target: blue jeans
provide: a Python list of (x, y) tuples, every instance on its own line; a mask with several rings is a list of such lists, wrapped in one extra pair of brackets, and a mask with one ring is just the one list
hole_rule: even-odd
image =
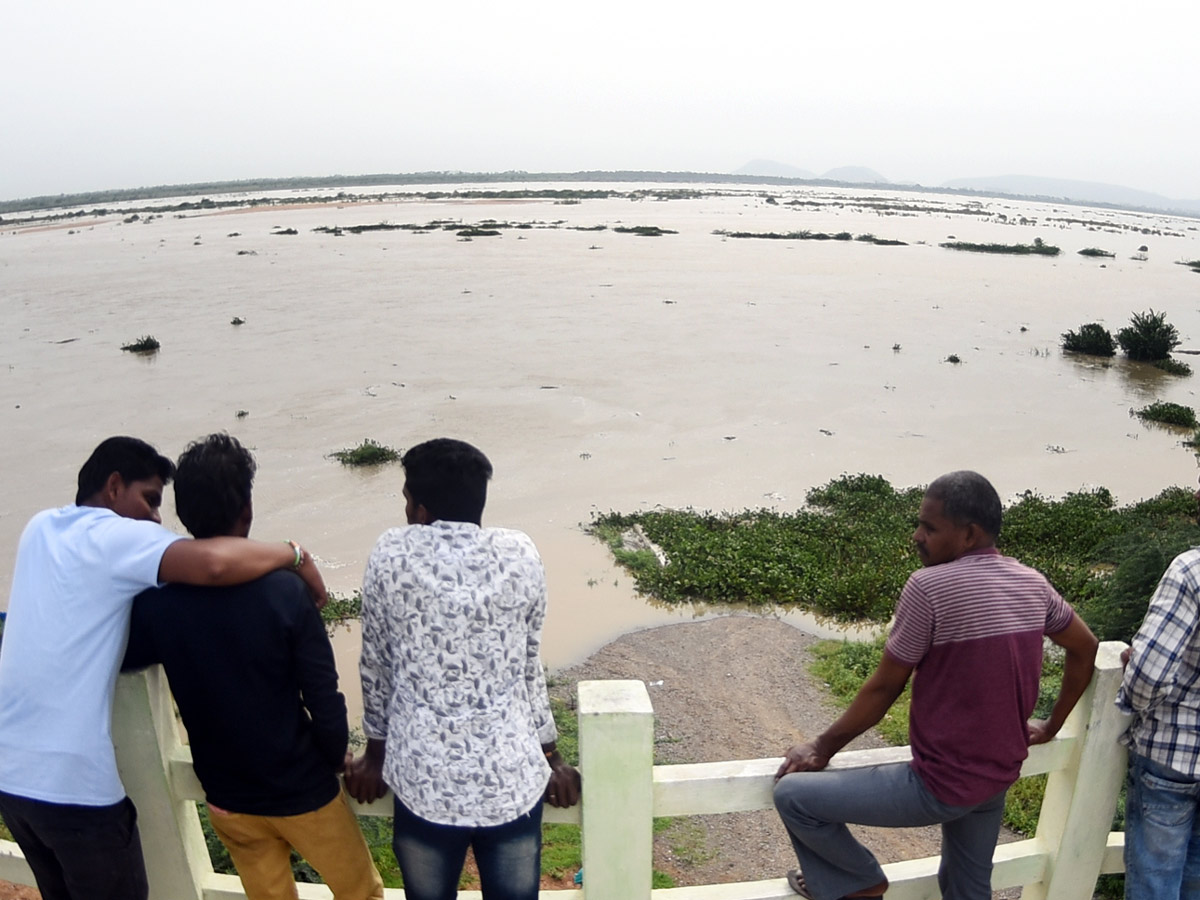
[(99, 807), (49, 803), (0, 792), (0, 813), (33, 872), (43, 900), (144, 900), (148, 895), (148, 885), (134, 805), (128, 798), (110, 806)]
[(1000, 828), (1006, 791), (1002, 791), (977, 805), (965, 807), (945, 804), (932, 795), (906, 762), (863, 769), (793, 773), (779, 780), (774, 791), (775, 806), (785, 824), (810, 892), (819, 900), (833, 900), (883, 882), (885, 876), (875, 857), (852, 836), (846, 824), (896, 827), (941, 824), (943, 840), (938, 880), (943, 900), (990, 900), (992, 860)]
[(542, 800), (515, 821), (492, 827), (459, 827), (432, 823), (415, 815), (396, 798), (395, 802), (393, 848), (401, 869), (406, 900), (454, 900), (468, 847), (472, 848), (479, 871), (483, 900), (537, 900), (540, 880)]
[(1197, 815), (1197, 807), (1200, 802), (1200, 783), (1165, 766), (1130, 752), (1127, 782), (1125, 841), (1125, 896), (1131, 900), (1200, 900), (1200, 819)]

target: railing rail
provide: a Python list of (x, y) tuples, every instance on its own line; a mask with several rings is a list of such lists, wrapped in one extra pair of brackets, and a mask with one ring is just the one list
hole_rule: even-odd
[[(758, 881), (651, 890), (653, 818), (770, 809), (778, 758), (681, 765), (653, 765), (653, 709), (642, 681), (598, 681), (579, 684), (580, 767), (584, 774), (584, 802), (569, 811), (546, 807), (545, 821), (582, 824), (583, 863), (587, 876), (583, 889), (542, 891), (545, 900), (795, 900), (783, 877)], [(1025, 900), (1089, 900), (1098, 875), (1123, 871), (1123, 833), (1108, 831), (1125, 768), (1125, 753), (1116, 741), (1126, 723), (1113, 704), (1121, 680), (1120, 643), (1101, 644), (1093, 681), (1056, 740), (1031, 748), (1021, 775), (1049, 774), (1036, 836), (996, 847), (993, 888), (1022, 887)], [(122, 778), (138, 809), (153, 900), (246, 900), (238, 878), (213, 872), (194, 803), (205, 796), (193, 770), (190, 749), (182, 743), (164, 673), (158, 667), (120, 679), (112, 727)], [(885, 864), (889, 881), (888, 900), (931, 900), (939, 896), (936, 879), (938, 856)], [(848, 769), (910, 759), (909, 747), (839, 753), (830, 768)], [(0, 879), (33, 885), (32, 873), (15, 843), (0, 841)], [(327, 900), (332, 894), (322, 885), (299, 884), (301, 900)], [(362, 815), (391, 815), (390, 797), (356, 809)], [(388, 889), (387, 900), (402, 900), (404, 891)], [(479, 900), (479, 892), (463, 891), (463, 900)]]

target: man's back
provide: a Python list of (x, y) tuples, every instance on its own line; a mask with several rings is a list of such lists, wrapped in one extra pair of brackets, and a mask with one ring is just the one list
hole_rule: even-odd
[(126, 669), (162, 662), (189, 736), (196, 772), (212, 804), (231, 811), (257, 815), (296, 815), (326, 804), (339, 793), (336, 773), (346, 750), (348, 733), (345, 700), (337, 690), (337, 674), (330, 645), (319, 615), (299, 578), (288, 572), (277, 572), (240, 587), (216, 589), (174, 585), (143, 593), (135, 599)]
[(541, 746), (556, 739), (539, 654), (546, 604), (544, 569), (531, 539), (520, 531), (441, 520), (429, 525), (412, 525), (385, 531), (371, 554), (364, 579), (363, 643), (364, 731), (388, 736), (386, 774), (400, 799), (419, 817), (441, 824), (476, 827), (502, 824), (526, 812), (541, 796), (549, 772)]
[(107, 509), (74, 505), (40, 512), (28, 523), (20, 542), (14, 576), (4, 652), (0, 657), (0, 790), (52, 803), (111, 804), (124, 798), (109, 735), (112, 697), (120, 649), (125, 640), (130, 605), (136, 592), (157, 582), (159, 562), (166, 547), (179, 538), (155, 523), (124, 518)]
[(1027, 751), (1026, 722), (1037, 701), (1044, 634), (1060, 632), (1072, 619), (1072, 611), (1041, 574), (989, 548), (972, 552), (955, 561), (918, 570), (904, 587), (887, 649), (895, 660), (916, 667), (910, 722), (914, 767), (939, 800), (968, 806), (1002, 790), (1015, 780)]

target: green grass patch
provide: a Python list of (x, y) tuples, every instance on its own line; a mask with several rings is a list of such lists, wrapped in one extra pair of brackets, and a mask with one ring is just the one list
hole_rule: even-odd
[[(814, 645), (811, 652), (813, 659), (809, 672), (826, 683), (833, 697), (842, 708), (847, 708), (869, 676), (876, 670), (882, 657), (885, 638), (881, 637), (872, 642), (822, 641)], [(875, 728), (887, 742), (896, 746), (908, 744), (909, 708), (911, 700), (911, 679), (909, 684)]]
[(1157, 401), (1147, 406), (1133, 411), (1133, 415), (1140, 419), (1178, 427), (1196, 428), (1198, 423), (1194, 409), (1177, 403), (1165, 401)]
[(362, 603), (362, 597), (361, 590), (357, 589), (349, 596), (340, 595), (333, 592), (329, 592), (326, 604), (320, 611), (321, 616), (327, 631), (331, 636), (337, 626), (346, 625), (349, 621), (361, 619)]
[(122, 345), (120, 349), (127, 352), (146, 354), (157, 352), (162, 344), (152, 335), (147, 334), (140, 337), (132, 342)]
[(331, 452), (328, 456), (347, 466), (370, 466), (393, 462), (399, 460), (401, 456), (400, 451), (367, 438), (355, 447)]
[(999, 254), (1028, 255), (1057, 256), (1061, 251), (1059, 247), (1047, 244), (1040, 238), (1036, 238), (1033, 244), (974, 243), (961, 241), (951, 241), (940, 243), (939, 247), (955, 250)]
[(543, 844), (541, 862), (541, 874), (561, 878), (574, 875), (582, 866), (580, 826), (561, 824), (544, 824), (543, 829)]

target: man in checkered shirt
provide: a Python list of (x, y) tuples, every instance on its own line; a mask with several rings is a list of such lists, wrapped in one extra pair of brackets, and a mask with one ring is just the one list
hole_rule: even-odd
[(1134, 716), (1130, 728), (1122, 739), (1130, 751), (1127, 785), (1125, 858), (1127, 899), (1152, 900), (1167, 898), (1200, 898), (1200, 753), (1200, 547), (1178, 555), (1162, 577), (1140, 629), (1133, 638), (1122, 686), (1117, 696), (1117, 707)]

